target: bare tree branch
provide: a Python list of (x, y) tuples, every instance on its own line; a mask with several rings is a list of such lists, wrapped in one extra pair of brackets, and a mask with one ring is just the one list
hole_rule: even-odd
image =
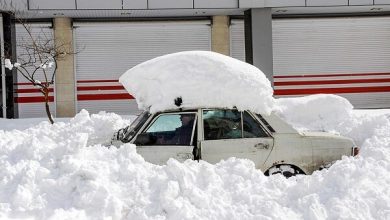
[(22, 29), (28, 37), (19, 39), (16, 46), (18, 51), (16, 60), (12, 60), (11, 53), (6, 51), (5, 56), (0, 59), (10, 59), (11, 63), (13, 63), (13, 68), (16, 68), (18, 73), (19, 73), (29, 82), (35, 87), (37, 87), (42, 94), (44, 99), (46, 113), (51, 123), (54, 123), (53, 119), (51, 115), (49, 106), (50, 98), (50, 85), (54, 84), (55, 76), (58, 67), (57, 65), (59, 60), (67, 58), (65, 56), (76, 54), (73, 50), (71, 43), (65, 43), (63, 42), (59, 43), (54, 41), (53, 37), (48, 35), (42, 28), (37, 32), (30, 23), (29, 23), (20, 16), (22, 12), (17, 10), (11, 3), (7, 4), (4, 0), (0, 0), (0, 8), (8, 9), (7, 13), (13, 16), (17, 24), (21, 25)]

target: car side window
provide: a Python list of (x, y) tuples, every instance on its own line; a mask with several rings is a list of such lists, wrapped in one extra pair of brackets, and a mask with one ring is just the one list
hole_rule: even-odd
[(191, 145), (191, 141), (193, 137), (194, 123), (195, 123), (196, 115), (195, 113), (181, 113), (179, 114), (162, 114), (158, 116), (146, 130), (144, 134), (148, 135), (149, 140), (148, 144), (143, 145), (183, 145), (187, 146)]
[(203, 114), (204, 136), (205, 140), (231, 139), (242, 138), (241, 119), (241, 113), (236, 110), (203, 110)]
[(261, 126), (249, 113), (245, 111), (243, 114), (243, 137), (246, 138), (250, 138), (267, 137), (269, 136), (264, 130)]

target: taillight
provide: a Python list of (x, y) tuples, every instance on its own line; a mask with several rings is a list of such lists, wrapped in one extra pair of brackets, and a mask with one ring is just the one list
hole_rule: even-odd
[(358, 155), (360, 150), (359, 147), (356, 146), (352, 148), (352, 156), (357, 156)]

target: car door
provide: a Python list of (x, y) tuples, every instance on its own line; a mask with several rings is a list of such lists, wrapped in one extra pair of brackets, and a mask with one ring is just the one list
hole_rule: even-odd
[(196, 137), (195, 132), (197, 117), (197, 112), (180, 112), (178, 113), (163, 113), (156, 115), (141, 133), (137, 135), (137, 137), (134, 143), (137, 145), (137, 153), (143, 156), (145, 160), (152, 163), (161, 165), (166, 163), (169, 158), (174, 158), (180, 161), (193, 158), (194, 143), (196, 143)]
[(250, 159), (255, 163), (256, 168), (262, 168), (262, 166), (268, 158), (273, 147), (273, 139), (270, 133), (248, 112), (240, 112), (236, 110), (208, 109), (202, 109), (203, 134), (203, 138), (201, 142), (201, 156), (203, 160), (212, 163), (216, 163), (224, 159), (225, 160), (231, 157)]

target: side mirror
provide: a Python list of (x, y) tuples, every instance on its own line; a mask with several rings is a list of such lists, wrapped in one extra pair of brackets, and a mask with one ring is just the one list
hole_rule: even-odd
[(123, 128), (121, 129), (120, 129), (114, 134), (114, 138), (117, 140), (123, 140), (124, 134), (124, 130), (126, 129)]
[(134, 142), (135, 145), (152, 145), (157, 141), (157, 137), (151, 134), (147, 133), (143, 133), (139, 134), (136, 138)]

